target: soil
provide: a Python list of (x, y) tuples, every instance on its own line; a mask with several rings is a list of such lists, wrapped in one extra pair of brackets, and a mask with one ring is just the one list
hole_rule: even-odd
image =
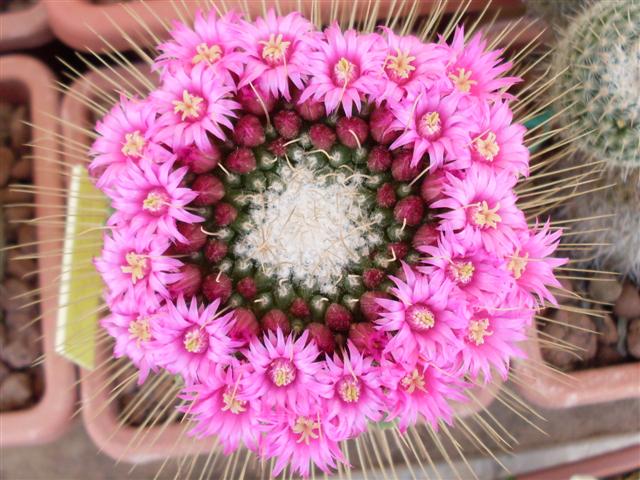
[(573, 347), (560, 348), (542, 344), (542, 357), (548, 362), (563, 371), (570, 371), (612, 365), (640, 360), (640, 287), (628, 280), (619, 282), (593, 280), (589, 281), (568, 283), (562, 286), (576, 293), (584, 300), (562, 298), (561, 303), (573, 307), (588, 309), (593, 315), (558, 309), (549, 309), (541, 315), (551, 321), (540, 320), (539, 325), (542, 341), (549, 339), (548, 335), (567, 343)]
[[(19, 245), (35, 241), (35, 229), (25, 222), (34, 217), (32, 194), (14, 191), (22, 185), (31, 185), (32, 172), (28, 149), (23, 146), (30, 139), (30, 128), (22, 122), (28, 120), (28, 109), (26, 105), (15, 105), (0, 101), (0, 412), (23, 409), (34, 405), (41, 396), (44, 388), (42, 367), (33, 365), (42, 354), (38, 304), (38, 296), (34, 291), (37, 287), (37, 261), (33, 258), (21, 258), (35, 255), (34, 245)], [(12, 4), (29, 2), (8, 2)]]

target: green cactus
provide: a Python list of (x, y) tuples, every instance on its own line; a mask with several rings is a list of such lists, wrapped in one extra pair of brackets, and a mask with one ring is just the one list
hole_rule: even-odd
[[(640, 0), (602, 0), (592, 3), (569, 21), (556, 46), (552, 63), (556, 78), (552, 90), (558, 123), (564, 127), (562, 133), (576, 147), (577, 153), (568, 160), (573, 165), (585, 165), (585, 169), (604, 167), (603, 176), (595, 183), (591, 180), (582, 186), (584, 194), (570, 200), (564, 207), (564, 218), (577, 219), (570, 238), (591, 245), (592, 250), (583, 263), (590, 263), (601, 269), (615, 271), (640, 282)], [(594, 161), (600, 163), (593, 167), (586, 166)]]
[(528, 13), (534, 16), (543, 18), (550, 24), (554, 26), (565, 26), (570, 18), (583, 8), (588, 0), (524, 0)]
[(557, 77), (553, 89), (559, 123), (566, 127), (564, 131), (567, 138), (575, 138), (575, 144), (586, 157), (606, 160), (608, 168), (618, 173), (624, 181), (629, 172), (640, 168), (640, 0), (604, 0), (592, 4), (572, 20), (556, 47), (553, 60), (553, 68)]

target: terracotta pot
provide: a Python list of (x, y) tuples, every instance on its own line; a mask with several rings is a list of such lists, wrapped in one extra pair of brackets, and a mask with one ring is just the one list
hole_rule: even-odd
[[(75, 401), (75, 371), (74, 366), (55, 353), (55, 336), (57, 305), (58, 276), (61, 262), (60, 254), (51, 254), (62, 249), (63, 227), (54, 225), (37, 223), (37, 241), (49, 241), (38, 245), (39, 285), (41, 289), (41, 324), (43, 340), (45, 386), (43, 395), (37, 405), (25, 410), (0, 414), (0, 446), (35, 444), (50, 441), (62, 434), (70, 423)], [(32, 129), (34, 185), (52, 191), (61, 187), (62, 182), (57, 155), (50, 152), (59, 148), (55, 139), (43, 130), (57, 132), (58, 98), (53, 88), (54, 79), (52, 73), (38, 61), (25, 56), (16, 55), (0, 57), (0, 97), (12, 101), (23, 101), (29, 104), (32, 123), (37, 127)], [(64, 200), (54, 194), (48, 194), (38, 189), (35, 195), (37, 217), (59, 216)], [(59, 243), (51, 243), (51, 239), (60, 239)]]
[(620, 475), (640, 468), (640, 445), (636, 445), (630, 447), (578, 461), (523, 475), (517, 477), (517, 480), (565, 480), (575, 475), (590, 475), (597, 478), (601, 478), (616, 475)]
[(36, 47), (48, 42), (53, 36), (48, 23), (47, 10), (41, 1), (28, 8), (0, 14), (0, 52), (5, 51)]
[(523, 397), (536, 405), (546, 408), (566, 408), (584, 405), (609, 402), (629, 398), (640, 398), (640, 362), (636, 362), (599, 368), (592, 368), (569, 373), (569, 377), (548, 370), (541, 376), (540, 372), (542, 359), (536, 331), (531, 340), (522, 345), (529, 357), (527, 361), (517, 363), (515, 369), (520, 378), (526, 380), (526, 386), (519, 384), (518, 388)]
[[(137, 43), (144, 46), (150, 46), (155, 43), (152, 36), (163, 37), (167, 35), (166, 27), (170, 25), (170, 20), (192, 15), (195, 10), (200, 7), (201, 2), (192, 1), (182, 2), (178, 0), (148, 0), (144, 2), (136, 0), (114, 4), (95, 4), (87, 0), (42, 0), (46, 6), (51, 27), (58, 38), (77, 50), (103, 50), (105, 43), (98, 37), (101, 36), (115, 48), (121, 50), (132, 49), (129, 43), (123, 36), (121, 31), (126, 32)], [(503, 8), (510, 12), (521, 12), (523, 8), (520, 0), (492, 0), (491, 9)], [(251, 0), (247, 4), (252, 16), (261, 15), (263, 10), (263, 2)], [(279, 4), (283, 13), (297, 8), (300, 0), (279, 0)], [(438, 0), (419, 0), (418, 7), (420, 13), (428, 13)], [(400, 4), (391, 0), (380, 0), (379, 18), (384, 16), (389, 10), (391, 4)], [(468, 11), (481, 11), (487, 4), (487, 0), (471, 0)], [(456, 1), (448, 1), (445, 7), (445, 11), (455, 11), (461, 3)], [(368, 1), (360, 1), (360, 7), (358, 15), (363, 15), (367, 10)], [(329, 22), (330, 8), (324, 8), (322, 13)], [(412, 2), (407, 2), (407, 12)], [(276, 2), (264, 2), (269, 6)], [(354, 2), (349, 2), (349, 10)], [(310, 4), (308, 0), (303, 4)]]

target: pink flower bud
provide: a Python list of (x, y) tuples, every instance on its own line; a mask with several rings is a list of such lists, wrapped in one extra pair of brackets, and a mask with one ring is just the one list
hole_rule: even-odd
[(334, 336), (330, 329), (324, 324), (316, 322), (312, 322), (307, 327), (309, 334), (309, 339), (314, 341), (320, 352), (327, 354), (332, 354), (335, 349), (335, 341)]
[(430, 204), (439, 199), (442, 198), (442, 188), (446, 179), (444, 170), (440, 169), (432, 174), (427, 175), (421, 185), (420, 193), (425, 203)]
[(370, 321), (374, 321), (378, 319), (379, 315), (383, 308), (377, 303), (376, 299), (385, 298), (389, 298), (389, 295), (383, 292), (379, 291), (368, 291), (363, 294), (360, 300), (360, 309), (363, 315), (366, 319)]
[(260, 326), (254, 314), (251, 310), (244, 308), (236, 308), (234, 312), (235, 314), (235, 320), (228, 335), (233, 339), (241, 342), (243, 346), (247, 345), (254, 338), (260, 333)]
[(309, 307), (305, 300), (301, 298), (295, 298), (293, 301), (289, 311), (290, 311), (291, 315), (297, 318), (305, 318), (309, 316), (311, 312)]
[(393, 159), (390, 153), (387, 148), (378, 145), (378, 146), (373, 147), (368, 156), (367, 163), (368, 167), (371, 172), (383, 172), (390, 168)]
[(245, 148), (238, 148), (227, 156), (225, 164), (230, 171), (240, 174), (248, 174), (256, 168), (256, 160), (252, 150)]
[(336, 303), (332, 303), (327, 309), (325, 316), (325, 324), (334, 331), (347, 331), (353, 318), (351, 312), (345, 307)]
[(186, 254), (198, 251), (203, 247), (207, 239), (206, 235), (201, 228), (201, 224), (194, 224), (179, 222), (177, 226), (178, 231), (187, 239), (187, 243), (177, 242), (174, 245), (174, 251), (178, 254)]
[(379, 187), (376, 193), (376, 200), (378, 204), (382, 207), (388, 208), (393, 206), (396, 202), (396, 194), (392, 184), (390, 183), (386, 183)]
[(230, 298), (232, 291), (232, 283), (230, 278), (224, 273), (213, 273), (204, 278), (202, 285), (202, 294), (210, 301), (220, 298), (222, 305)]
[(214, 219), (217, 225), (224, 227), (229, 225), (235, 221), (237, 217), (238, 213), (235, 207), (228, 203), (219, 203), (215, 206), (214, 213)]
[(199, 290), (201, 285), (202, 275), (199, 267), (192, 264), (184, 264), (179, 271), (180, 278), (175, 282), (167, 286), (169, 292), (173, 298), (177, 298), (180, 294), (186, 298), (193, 297)]
[(424, 224), (419, 227), (414, 236), (412, 242), (413, 246), (417, 249), (422, 246), (431, 246), (436, 245), (437, 241), (439, 237), (439, 232), (435, 225), (428, 224)]
[(296, 92), (294, 96), (295, 106), (296, 110), (300, 115), (304, 119), (308, 121), (316, 121), (325, 115), (325, 110), (324, 103), (308, 99), (305, 102), (299, 103), (298, 102), (300, 96), (300, 92)]
[(336, 140), (336, 134), (331, 128), (326, 125), (318, 123), (311, 126), (309, 133), (311, 141), (313, 145), (316, 149), (321, 149), (327, 151), (329, 151), (334, 144)]
[(199, 149), (194, 146), (187, 147), (179, 150), (177, 153), (178, 162), (182, 165), (187, 166), (192, 173), (199, 174), (204, 173), (214, 169), (218, 164), (221, 158), (221, 154), (219, 149), (216, 145), (211, 143), (205, 151)]
[(371, 268), (364, 271), (362, 276), (364, 285), (369, 289), (375, 289), (385, 278), (385, 274), (382, 270), (375, 268)]
[(267, 148), (270, 152), (279, 157), (284, 157), (286, 153), (285, 140), (280, 137), (270, 143)]
[[(265, 116), (265, 107), (268, 112), (272, 111), (276, 103), (276, 98), (268, 93), (264, 92), (258, 87), (254, 85), (254, 89), (249, 85), (240, 89), (237, 94), (237, 100), (242, 106), (244, 111), (248, 112), (254, 115), (261, 116)], [(259, 97), (255, 95), (257, 90)]]
[(381, 360), (382, 354), (387, 342), (385, 333), (377, 330), (373, 324), (368, 322), (352, 324), (349, 331), (349, 338), (356, 348), (365, 355), (371, 356), (374, 360), (379, 361)]
[(398, 181), (403, 182), (412, 180), (419, 174), (423, 167), (422, 159), (415, 167), (411, 166), (413, 152), (409, 150), (401, 150), (396, 156), (392, 163), (391, 169), (393, 178)]
[(279, 327), (284, 335), (288, 335), (291, 331), (291, 326), (288, 318), (285, 313), (278, 309), (272, 309), (266, 313), (263, 317), (261, 321), (263, 331), (267, 332), (268, 331), (276, 332)]
[(387, 246), (387, 252), (391, 258), (395, 254), (395, 259), (402, 260), (406, 256), (409, 250), (409, 246), (407, 244), (400, 242), (393, 243), (389, 243)]
[(195, 206), (205, 206), (212, 205), (220, 201), (225, 196), (225, 189), (223, 184), (218, 177), (212, 174), (203, 174), (196, 177), (196, 178), (191, 186), (192, 190), (198, 193), (198, 195), (193, 202)]
[(336, 124), (336, 132), (339, 139), (342, 144), (350, 148), (354, 149), (364, 144), (368, 136), (369, 128), (366, 122), (360, 118), (356, 117), (341, 117)]
[(300, 116), (295, 112), (291, 110), (282, 110), (276, 114), (273, 120), (276, 130), (284, 139), (289, 140), (296, 138), (299, 134), (302, 123)]
[(394, 131), (390, 131), (389, 128), (394, 119), (393, 113), (387, 107), (381, 107), (374, 109), (370, 116), (370, 121), (371, 135), (376, 142), (382, 145), (390, 145), (394, 139), (398, 137), (400, 132)]
[(238, 281), (236, 285), (236, 289), (239, 294), (246, 299), (249, 300), (253, 299), (257, 293), (257, 287), (255, 282), (253, 278), (249, 277), (245, 277)]
[(394, 217), (398, 223), (402, 223), (406, 221), (406, 224), (410, 226), (417, 226), (421, 221), (424, 214), (424, 205), (420, 197), (416, 195), (412, 195), (400, 200), (396, 205), (394, 209)]
[(205, 256), (209, 262), (214, 263), (218, 263), (227, 255), (228, 249), (227, 245), (223, 242), (219, 240), (215, 239), (210, 239), (207, 243), (204, 252)]
[(251, 148), (259, 146), (265, 142), (265, 134), (264, 129), (258, 117), (251, 115), (243, 115), (236, 123), (233, 134), (236, 142), (237, 143), (242, 146)]

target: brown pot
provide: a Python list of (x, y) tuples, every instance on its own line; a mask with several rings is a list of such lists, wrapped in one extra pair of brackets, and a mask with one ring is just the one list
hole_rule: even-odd
[[(42, 318), (41, 323), (45, 359), (43, 367), (45, 383), (43, 395), (37, 405), (25, 410), (0, 414), (0, 446), (35, 444), (50, 441), (61, 435), (70, 423), (75, 401), (75, 371), (74, 366), (55, 353), (55, 337), (58, 283), (55, 279), (59, 274), (61, 260), (60, 254), (52, 255), (62, 249), (63, 228), (56, 225), (37, 223), (37, 241), (49, 241), (38, 245), (38, 260), (40, 295), (42, 300), (40, 306)], [(59, 148), (56, 140), (45, 131), (57, 132), (58, 98), (53, 88), (54, 78), (50, 71), (39, 62), (26, 56), (15, 55), (0, 57), (0, 97), (13, 101), (25, 101), (30, 105), (31, 121), (36, 127), (32, 129), (34, 185), (50, 191), (61, 188), (62, 182), (57, 155), (50, 152)], [(63, 206), (63, 198), (38, 189), (35, 195), (37, 217), (57, 216)], [(61, 239), (56, 243), (51, 243), (51, 239)]]
[(523, 475), (517, 477), (517, 480), (565, 480), (570, 478), (574, 475), (590, 475), (597, 478), (601, 478), (616, 475), (620, 475), (635, 470), (640, 469), (640, 445), (635, 445), (616, 451), (607, 453), (586, 459), (562, 465)]
[(41, 1), (28, 8), (0, 14), (0, 52), (5, 51), (29, 48), (40, 46), (49, 41), (53, 36), (49, 26), (46, 8)]
[[(523, 397), (535, 404), (544, 408), (567, 408), (584, 405), (602, 403), (631, 398), (640, 398), (640, 362), (636, 362), (599, 368), (591, 368), (574, 372), (570, 372), (569, 376), (553, 372), (548, 369), (540, 375), (542, 358), (536, 330), (531, 340), (527, 341), (523, 346), (529, 358), (525, 361), (519, 362), (515, 365), (516, 372), (525, 382), (519, 384), (518, 388)], [(537, 368), (532, 367), (537, 364)]]
[[(90, 49), (96, 51), (104, 49), (104, 42), (98, 37), (102, 37), (116, 49), (123, 50), (131, 49), (129, 42), (124, 38), (122, 32), (126, 32), (137, 43), (144, 46), (153, 46), (153, 36), (165, 37), (171, 19), (178, 19), (191, 14), (203, 3), (192, 0), (183, 3), (178, 0), (148, 0), (144, 2), (137, 0), (111, 4), (96, 4), (86, 0), (43, 0), (49, 16), (51, 28), (59, 39), (76, 49), (85, 51)], [(502, 8), (510, 12), (522, 12), (522, 3), (518, 0), (492, 0), (491, 9)], [(246, 3), (252, 16), (261, 15), (263, 10), (263, 3), (274, 6), (276, 1), (266, 1), (250, 0)], [(438, 0), (416, 0), (420, 13), (429, 13)], [(295, 10), (299, 4), (299, 0), (279, 0), (280, 9), (284, 12)], [(467, 11), (481, 11), (487, 4), (487, 0), (471, 0)], [(390, 5), (399, 5), (393, 0), (380, 0), (379, 18), (389, 11)], [(362, 0), (348, 3), (349, 12), (354, 3), (360, 5), (358, 16), (362, 16), (367, 10), (369, 0)], [(445, 6), (445, 11), (451, 12), (456, 10), (461, 2), (449, 0)], [(325, 8), (322, 15), (328, 16), (331, 9)], [(407, 2), (406, 9), (408, 11), (412, 2)], [(310, 4), (309, 0), (305, 0), (303, 4)]]

